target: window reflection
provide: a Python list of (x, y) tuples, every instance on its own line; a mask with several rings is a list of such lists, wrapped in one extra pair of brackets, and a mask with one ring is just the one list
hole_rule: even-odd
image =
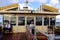
[(51, 17), (53, 18), (50, 18), (50, 24), (51, 26), (55, 25), (55, 18)]
[(50, 18), (46, 17), (44, 19), (44, 25), (49, 25), (49, 19)]
[(2, 26), (3, 20), (3, 15), (0, 14), (0, 26)]
[(42, 25), (42, 17), (41, 16), (37, 16), (36, 19), (36, 25)]
[(32, 17), (27, 17), (27, 25), (30, 25), (31, 23), (32, 20), (34, 24), (34, 18)]
[(16, 17), (11, 17), (11, 25), (16, 25)]
[(19, 17), (18, 18), (18, 25), (25, 25), (25, 17), (21, 16)]
[(4, 23), (5, 25), (8, 21), (9, 23), (9, 16), (4, 16), (4, 21), (3, 19)]

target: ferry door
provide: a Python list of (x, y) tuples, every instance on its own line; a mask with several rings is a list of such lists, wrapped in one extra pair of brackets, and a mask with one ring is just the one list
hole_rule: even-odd
[(28, 16), (27, 18), (26, 16), (26, 26), (31, 24), (31, 21), (33, 21), (34, 26), (36, 22), (35, 21), (35, 17), (31, 16), (33, 17)]

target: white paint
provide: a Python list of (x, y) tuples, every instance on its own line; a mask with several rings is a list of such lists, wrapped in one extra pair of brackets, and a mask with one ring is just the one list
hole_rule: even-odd
[[(21, 3), (23, 4), (19, 4), (20, 9), (24, 9), (22, 8), (26, 6), (25, 4), (26, 3)], [(32, 7), (28, 6), (29, 11), (30, 10), (34, 10)]]

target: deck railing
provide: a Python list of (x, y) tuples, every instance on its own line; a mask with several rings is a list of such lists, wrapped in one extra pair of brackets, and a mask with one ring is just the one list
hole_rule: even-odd
[(33, 40), (37, 40), (37, 34), (36, 36), (37, 32), (38, 32), (42, 34), (47, 37), (48, 40), (54, 40), (55, 36), (54, 32), (54, 28), (53, 28), (49, 26), (47, 28), (48, 32), (49, 32), (49, 27), (52, 31), (52, 33), (48, 33), (46, 33), (40, 30), (34, 28), (34, 36), (30, 31), (29, 27), (28, 29), (29, 26), (26, 27), (27, 31), (28, 32), (32, 35), (33, 35), (34, 39), (33, 37)]

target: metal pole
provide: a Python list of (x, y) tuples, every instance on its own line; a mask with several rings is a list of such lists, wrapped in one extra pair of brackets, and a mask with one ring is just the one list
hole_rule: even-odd
[(29, 0), (26, 0), (26, 6), (27, 8), (28, 1)]
[(36, 17), (34, 17), (34, 27), (35, 25), (34, 31), (35, 29), (34, 36), (34, 40), (37, 40), (36, 33)]

